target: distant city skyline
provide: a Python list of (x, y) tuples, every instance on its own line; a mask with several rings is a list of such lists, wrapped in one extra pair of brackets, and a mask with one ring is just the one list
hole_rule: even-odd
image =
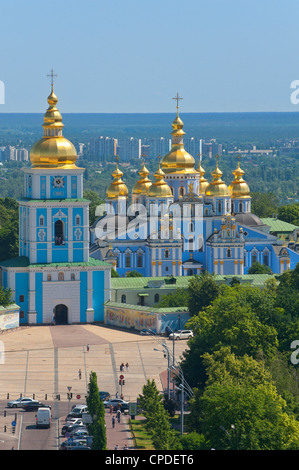
[(15, 0), (1, 5), (0, 49), (1, 53), (0, 83), (4, 86), (4, 104), (0, 104), (0, 113), (39, 113), (44, 111), (51, 81), (47, 76), (53, 68), (57, 76), (54, 85), (59, 101), (59, 109), (64, 113), (164, 113), (175, 112), (176, 102), (172, 99), (178, 93), (183, 99), (180, 103), (180, 110), (185, 113), (299, 111), (299, 104), (291, 101), (293, 90), (290, 85), (299, 79), (298, 49), (299, 39), (298, 21), (299, 5), (296, 0), (268, 0), (245, 2), (238, 0), (183, 0), (153, 0), (149, 3), (132, 0), (124, 1), (68, 0), (53, 0), (48, 8), (41, 8), (38, 0)]

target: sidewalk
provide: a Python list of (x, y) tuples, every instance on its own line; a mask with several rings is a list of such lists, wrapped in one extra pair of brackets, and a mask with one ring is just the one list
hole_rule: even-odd
[[(118, 449), (122, 451), (126, 444), (129, 450), (134, 450), (134, 439), (129, 427), (129, 416), (122, 414), (121, 415), (120, 423), (117, 422), (117, 419), (115, 411), (111, 416), (110, 410), (106, 410), (105, 417), (106, 426), (107, 446), (107, 450), (115, 450), (116, 445), (118, 445)], [(116, 417), (115, 418), (115, 426), (113, 429), (112, 422), (112, 416)]]

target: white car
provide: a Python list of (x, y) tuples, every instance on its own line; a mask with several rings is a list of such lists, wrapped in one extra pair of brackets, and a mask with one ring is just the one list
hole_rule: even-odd
[(12, 400), (7, 403), (7, 406), (11, 408), (17, 408), (22, 407), (25, 405), (33, 403), (39, 403), (38, 401), (31, 398), (26, 397), (22, 397), (15, 400)]
[(169, 339), (173, 340), (174, 339), (176, 340), (181, 339), (191, 339), (189, 338), (193, 337), (193, 331), (191, 330), (179, 330), (175, 332), (170, 334), (169, 337)]

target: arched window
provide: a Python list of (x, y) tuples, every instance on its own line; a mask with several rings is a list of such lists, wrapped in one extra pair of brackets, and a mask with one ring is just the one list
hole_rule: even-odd
[(252, 255), (252, 264), (257, 262), (258, 261), (258, 257), (256, 252), (253, 252)]
[(131, 268), (131, 255), (129, 252), (125, 254), (125, 267), (129, 268), (130, 266)]
[(54, 229), (55, 235), (55, 245), (60, 245), (64, 244), (64, 224), (61, 220), (57, 220), (55, 223), (55, 231)]
[(139, 267), (139, 268), (143, 267), (143, 255), (140, 253), (138, 253), (137, 256), (137, 267)]
[(263, 258), (263, 263), (265, 266), (269, 266), (269, 255), (268, 253), (264, 253)]
[(232, 252), (231, 248), (228, 248), (226, 252), (227, 258), (231, 258), (232, 256)]
[(243, 211), (243, 204), (241, 201), (239, 204), (239, 212), (242, 213)]
[(126, 295), (123, 294), (121, 297), (121, 303), (126, 303)]
[(222, 203), (220, 200), (218, 203), (218, 213), (222, 213)]
[(76, 215), (75, 220), (75, 225), (81, 225), (81, 217), (78, 215)]
[(235, 210), (234, 206), (234, 202), (231, 202), (231, 210), (232, 214), (233, 214)]
[(183, 186), (181, 186), (179, 190), (179, 196), (182, 197), (184, 196), (185, 192), (185, 190)]
[(39, 224), (40, 226), (44, 226), (44, 218), (45, 217), (41, 216), (39, 218)]
[(63, 272), (59, 272), (58, 277), (58, 281), (64, 281), (64, 273)]
[(157, 303), (159, 302), (159, 294), (155, 294), (154, 298), (154, 302)]

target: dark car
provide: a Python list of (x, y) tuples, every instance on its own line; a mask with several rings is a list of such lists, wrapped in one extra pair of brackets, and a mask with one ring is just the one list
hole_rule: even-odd
[(37, 411), (39, 408), (44, 407), (42, 408), (47, 408), (51, 409), (51, 407), (50, 405), (42, 404), (41, 402), (35, 403), (32, 402), (24, 405), (21, 407), (25, 410), (23, 411)]
[(100, 400), (105, 401), (110, 399), (110, 393), (108, 392), (103, 391), (99, 391)]
[(72, 431), (79, 430), (87, 430), (87, 427), (83, 424), (73, 424), (71, 425), (67, 425), (63, 426), (62, 431), (62, 435), (65, 435), (67, 433), (71, 433)]

